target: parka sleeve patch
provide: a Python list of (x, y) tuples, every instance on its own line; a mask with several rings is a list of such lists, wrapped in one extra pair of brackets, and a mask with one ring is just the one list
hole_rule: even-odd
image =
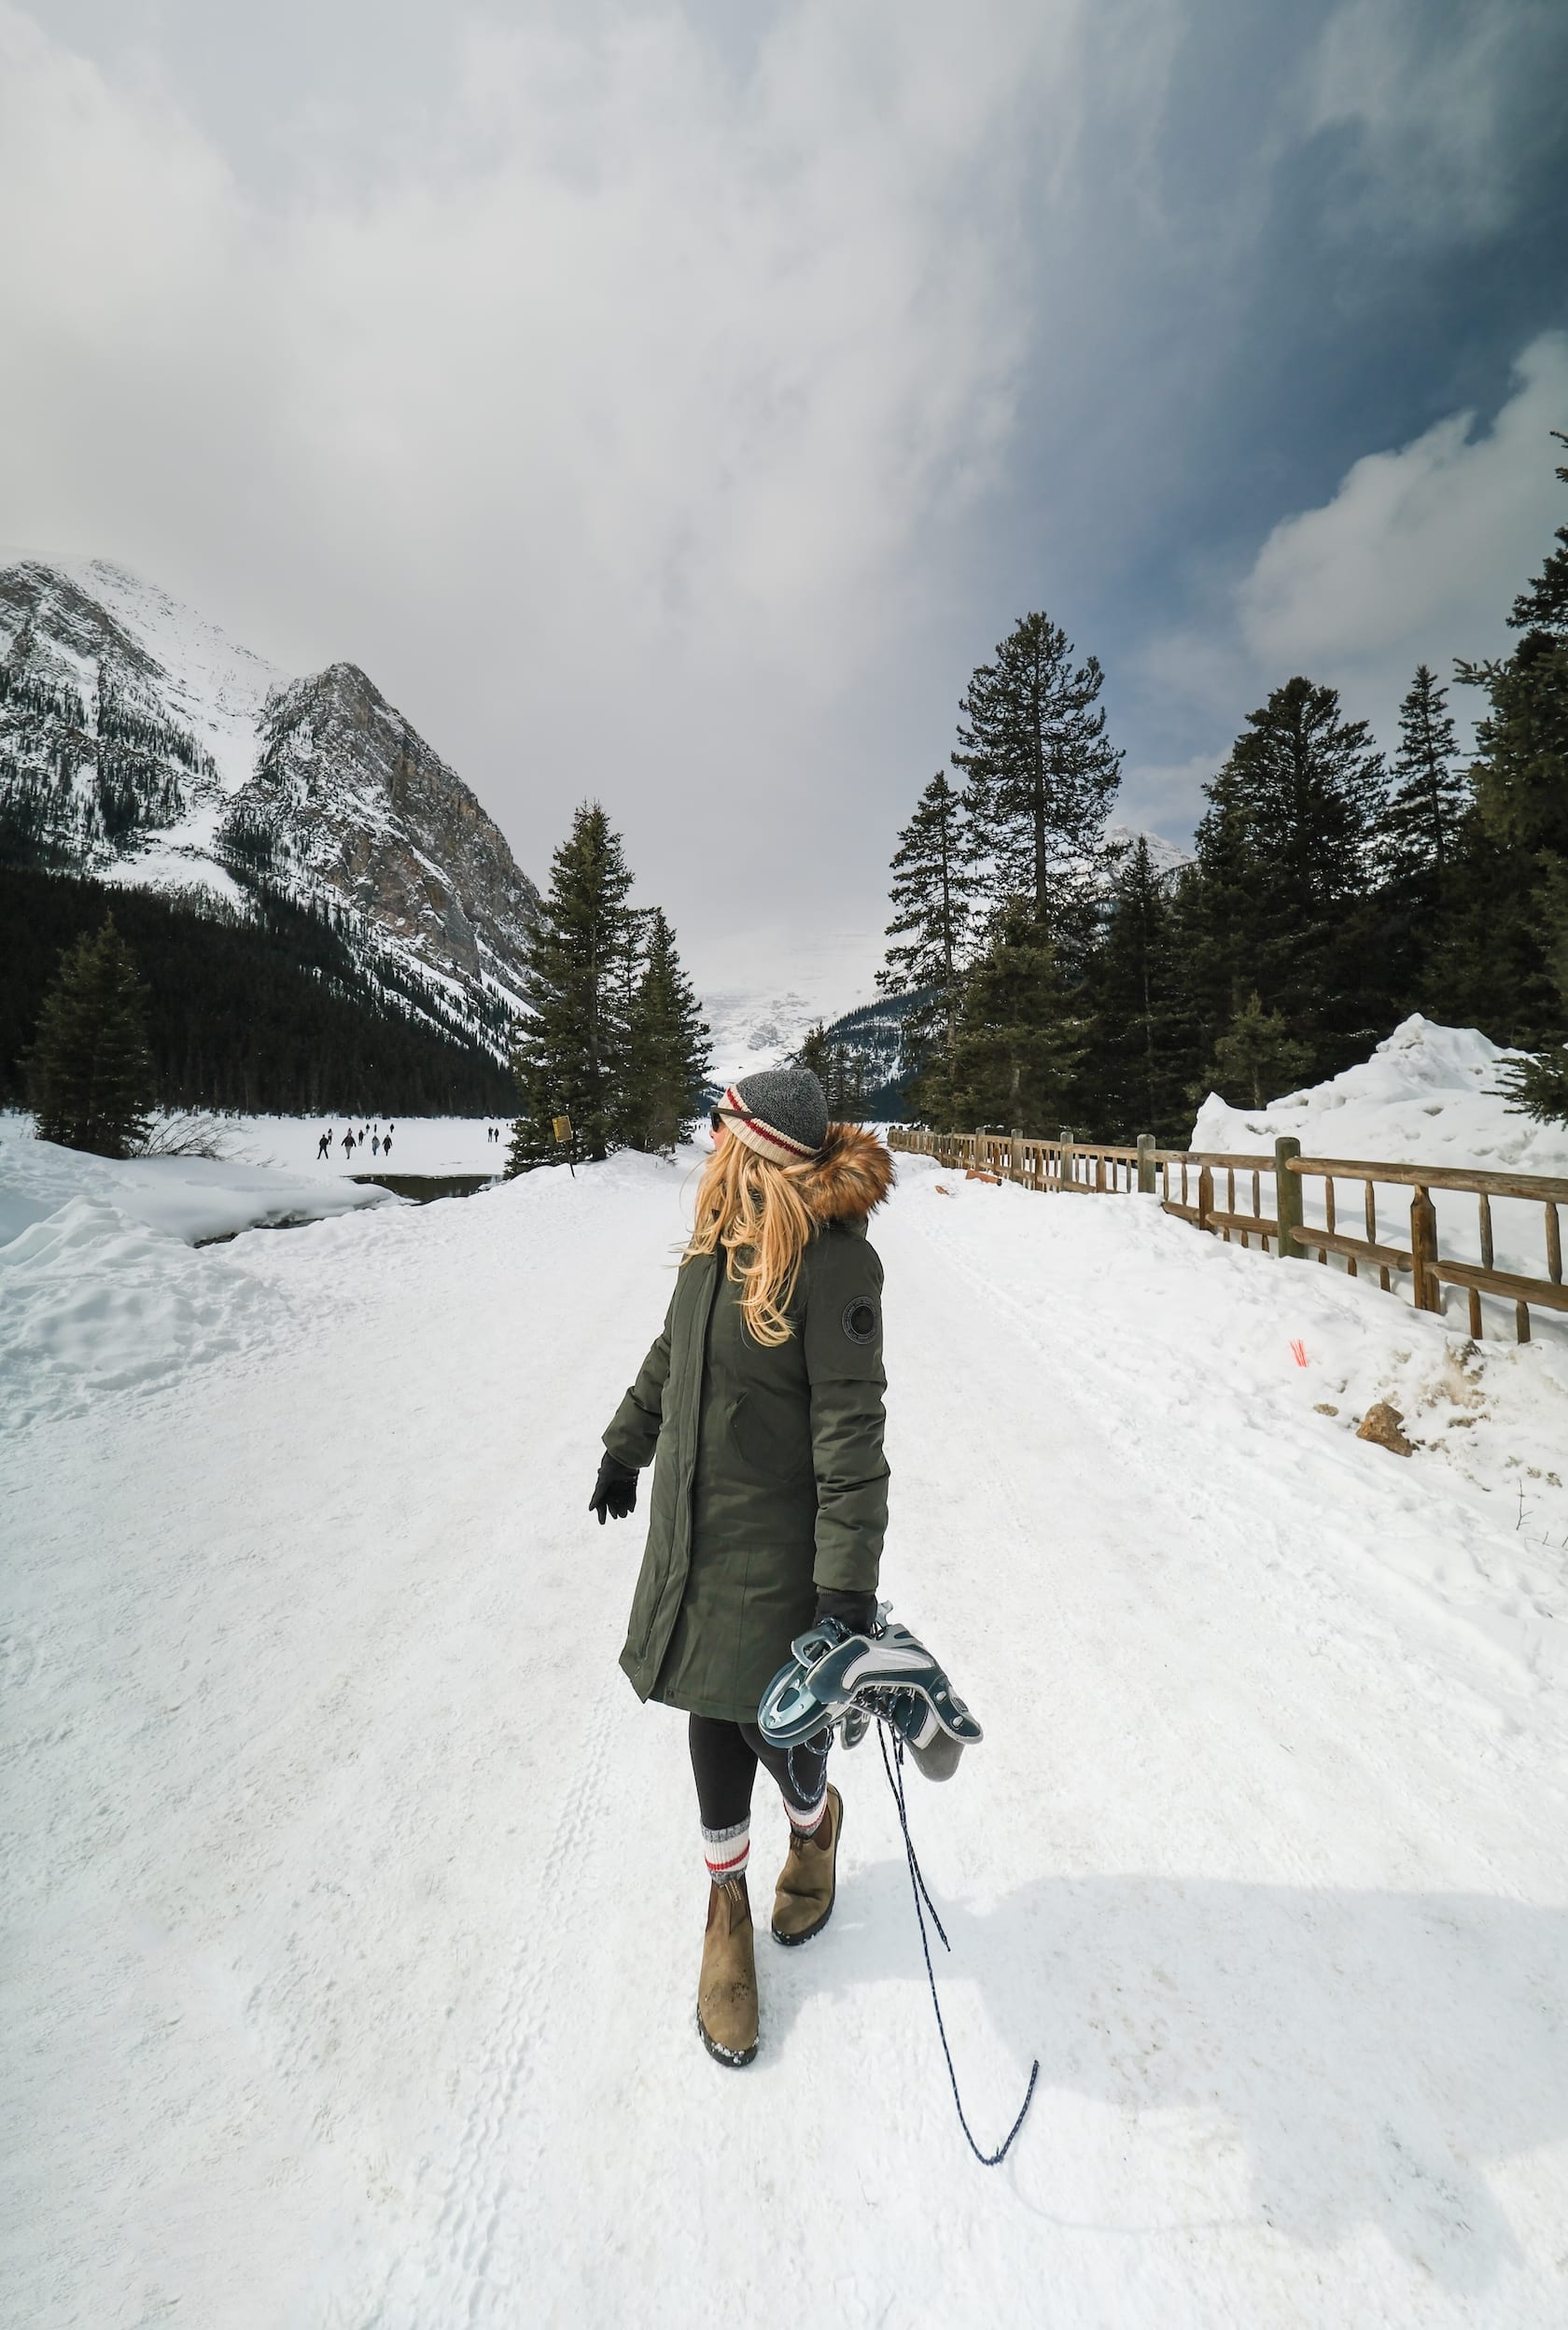
[(844, 1308), (841, 1322), (843, 1331), (852, 1343), (861, 1347), (869, 1347), (875, 1342), (879, 1328), (878, 1306), (868, 1293), (859, 1293)]

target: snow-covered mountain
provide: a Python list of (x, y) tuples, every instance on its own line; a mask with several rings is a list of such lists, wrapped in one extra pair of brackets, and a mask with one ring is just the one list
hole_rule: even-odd
[(1155, 877), (1169, 876), (1194, 861), (1192, 851), (1146, 828), (1115, 822), (1105, 827), (1106, 842), (1121, 849), (1129, 849), (1140, 840), (1146, 842)]
[(517, 991), (522, 948), (539, 895), (475, 795), (353, 664), (292, 680), (154, 586), (109, 562), (21, 558), (0, 566), (0, 821), (13, 853), (125, 883), (205, 891), (239, 907), (263, 883), (342, 920), (373, 976), (378, 969), (408, 996), (411, 974), (479, 1032), (494, 1034)]
[(827, 986), (806, 979), (784, 990), (722, 990), (707, 995), (702, 1005), (711, 1031), (713, 1079), (721, 1088), (757, 1071), (777, 1065), (792, 1054), (814, 1025), (833, 1020), (844, 1009), (844, 1000)]

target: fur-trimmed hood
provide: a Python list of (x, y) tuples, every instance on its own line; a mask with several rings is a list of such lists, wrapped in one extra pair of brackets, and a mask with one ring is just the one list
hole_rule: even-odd
[(788, 1169), (789, 1178), (799, 1190), (814, 1217), (821, 1224), (843, 1221), (861, 1223), (887, 1198), (896, 1175), (892, 1158), (883, 1141), (855, 1123), (830, 1123), (823, 1147), (814, 1159)]

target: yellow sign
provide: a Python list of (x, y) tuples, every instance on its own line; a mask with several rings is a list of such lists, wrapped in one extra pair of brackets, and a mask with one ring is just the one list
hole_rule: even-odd
[(553, 1124), (554, 1137), (558, 1143), (566, 1143), (572, 1138), (572, 1125), (568, 1116), (562, 1115), (554, 1116)]

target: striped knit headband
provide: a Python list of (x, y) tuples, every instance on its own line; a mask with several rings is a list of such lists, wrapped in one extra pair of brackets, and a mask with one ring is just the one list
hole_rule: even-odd
[(718, 1107), (733, 1137), (761, 1155), (781, 1165), (810, 1160), (819, 1154), (818, 1150), (802, 1144), (747, 1110), (734, 1086), (727, 1088)]

